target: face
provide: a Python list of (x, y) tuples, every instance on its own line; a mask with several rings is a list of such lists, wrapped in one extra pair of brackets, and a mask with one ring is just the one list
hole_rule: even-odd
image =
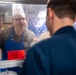
[(46, 21), (46, 25), (51, 35), (53, 34), (53, 16), (52, 12), (50, 8), (48, 8), (47, 11)]
[(16, 27), (26, 27), (26, 19), (20, 15), (16, 15), (18, 16), (13, 17), (13, 25)]

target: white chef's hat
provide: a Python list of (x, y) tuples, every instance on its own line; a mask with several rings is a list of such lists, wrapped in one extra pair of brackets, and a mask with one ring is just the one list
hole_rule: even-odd
[(25, 14), (21, 4), (12, 4), (12, 17), (19, 15), (23, 16), (24, 18), (25, 16)]

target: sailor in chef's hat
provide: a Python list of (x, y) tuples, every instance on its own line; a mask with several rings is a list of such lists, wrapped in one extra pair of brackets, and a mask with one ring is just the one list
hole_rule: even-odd
[[(14, 26), (12, 27), (10, 27), (4, 30), (3, 33), (5, 36), (3, 37), (4, 39), (3, 50), (2, 54), (3, 52), (2, 56), (2, 60), (8, 60), (6, 61), (13, 60), (22, 60), (26, 58), (26, 56), (25, 58), (26, 52), (29, 47), (29, 46), (28, 42), (31, 43), (31, 38), (30, 41), (28, 41), (26, 42), (25, 38), (32, 36), (30, 35), (31, 36), (27, 35), (29, 32), (27, 34), (25, 26), (26, 24), (25, 14), (22, 8), (21, 4), (12, 4), (12, 22)], [(18, 64), (15, 64), (16, 66), (11, 65), (13, 66), (10, 68), (10, 63), (7, 68), (5, 67), (4, 69), (0, 69), (1, 73), (0, 75), (4, 75), (3, 74), (7, 75), (11, 74), (9, 75), (19, 75), (20, 70), (21, 72), (21, 66), (23, 65), (18, 66)], [(4, 34), (6, 33), (9, 35)], [(4, 73), (7, 72), (7, 74)]]

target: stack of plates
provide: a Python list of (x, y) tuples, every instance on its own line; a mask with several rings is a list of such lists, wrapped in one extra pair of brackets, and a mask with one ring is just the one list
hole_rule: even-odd
[(8, 68), (17, 67), (22, 67), (22, 65), (24, 60), (7, 60), (3, 61), (0, 61), (0, 69)]
[(0, 75), (19, 75), (15, 72), (13, 71), (9, 71), (7, 72), (6, 70), (5, 72), (1, 72)]

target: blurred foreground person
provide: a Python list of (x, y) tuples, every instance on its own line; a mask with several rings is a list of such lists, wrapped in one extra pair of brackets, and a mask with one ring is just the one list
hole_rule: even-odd
[(73, 23), (75, 19), (76, 9), (76, 0), (50, 0), (50, 1), (47, 6), (47, 11), (46, 24), (49, 31), (52, 36), (51, 37), (51, 38), (45, 40), (38, 43), (31, 48), (29, 50), (27, 54), (27, 56), (22, 69), (21, 74), (22, 75), (76, 75), (76, 32), (74, 28), (73, 27)]

